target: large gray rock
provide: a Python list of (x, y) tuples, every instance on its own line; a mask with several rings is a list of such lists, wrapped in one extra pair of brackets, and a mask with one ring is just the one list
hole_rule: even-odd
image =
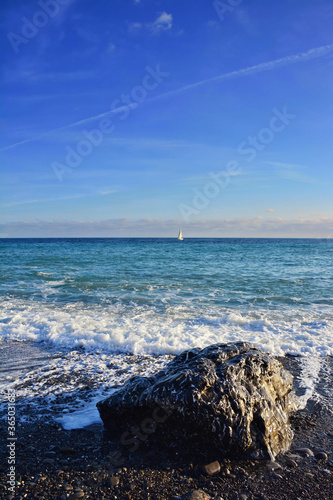
[(216, 344), (203, 349), (194, 349), (181, 353), (161, 371), (154, 376), (148, 377), (134, 377), (125, 386), (97, 405), (101, 417), (106, 428), (121, 436), (121, 442), (135, 451), (141, 442), (147, 439), (167, 445), (174, 441), (178, 441), (178, 447), (190, 449), (193, 444), (216, 450), (221, 456), (229, 455), (241, 457), (273, 459), (279, 452), (288, 450), (292, 439), (292, 433), (289, 423), (289, 413), (292, 409), (290, 394), (292, 387), (292, 375), (284, 369), (280, 362), (251, 344), (241, 342), (233, 344)]

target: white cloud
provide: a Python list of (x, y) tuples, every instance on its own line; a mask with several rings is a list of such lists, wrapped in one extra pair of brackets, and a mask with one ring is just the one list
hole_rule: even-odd
[(267, 209), (266, 212), (273, 213), (277, 211), (274, 209)]
[(154, 34), (158, 34), (164, 31), (172, 30), (173, 18), (172, 14), (169, 14), (164, 11), (161, 14), (151, 25), (148, 25), (151, 30)]
[(168, 14), (167, 12), (163, 11), (157, 18), (154, 22), (150, 23), (143, 24), (139, 22), (134, 22), (129, 24), (129, 29), (128, 27), (129, 32), (133, 34), (138, 33), (141, 29), (145, 28), (149, 30), (153, 35), (157, 35), (163, 32), (171, 30), (173, 25), (173, 18), (172, 14)]
[(160, 237), (177, 237), (179, 226), (182, 226), (184, 237), (274, 237), (333, 238), (333, 217), (318, 216), (311, 218), (302, 217), (295, 219), (286, 219), (278, 218), (266, 219), (262, 217), (206, 220), (191, 221), (186, 223), (180, 220), (167, 220), (145, 219), (136, 220), (127, 218), (96, 221), (45, 221), (39, 220), (31, 222), (13, 222), (0, 224), (0, 234), (4, 237), (64, 237), (69, 236), (76, 237), (92, 237), (96, 236), (105, 237), (141, 237), (145, 236)]

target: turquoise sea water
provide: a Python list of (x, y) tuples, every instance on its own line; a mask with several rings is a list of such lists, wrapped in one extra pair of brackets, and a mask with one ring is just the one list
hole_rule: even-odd
[[(300, 375), (297, 384), (301, 407), (310, 397), (322, 399), (320, 380), (331, 380), (329, 357), (333, 355), (333, 240), (275, 239), (186, 239), (181, 242), (174, 239), (7, 239), (0, 241), (0, 255), (2, 267), (0, 329), (0, 390), (15, 389), (20, 419), (41, 417), (55, 418), (67, 429), (83, 426), (93, 422), (100, 422), (95, 403), (136, 374), (150, 374), (159, 369), (175, 354), (193, 346), (202, 347), (218, 342), (249, 341), (274, 355), (299, 354)], [(325, 398), (327, 408), (331, 408), (332, 394)]]
[(315, 354), (333, 354), (333, 240), (275, 239), (186, 239), (182, 242), (172, 239), (9, 239), (1, 241), (2, 280), (0, 290), (2, 309), (0, 322), (2, 339), (46, 341), (51, 344), (72, 347), (80, 345), (88, 349), (100, 348), (107, 351), (149, 354), (176, 353), (187, 347), (195, 345), (203, 346), (216, 341), (249, 340), (274, 353)]

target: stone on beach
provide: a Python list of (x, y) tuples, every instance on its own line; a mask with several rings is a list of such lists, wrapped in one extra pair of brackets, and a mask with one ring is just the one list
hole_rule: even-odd
[(188, 493), (182, 497), (182, 500), (209, 500), (210, 496), (202, 490), (197, 490)]
[(108, 484), (112, 487), (117, 486), (120, 482), (119, 478), (115, 476), (111, 475), (113, 476), (110, 476), (108, 480)]
[(298, 467), (298, 465), (296, 461), (289, 458), (287, 458), (286, 463), (286, 465), (290, 468), (294, 468)]
[(216, 461), (204, 466), (203, 468), (206, 474), (209, 475), (209, 476), (217, 473), (220, 472), (221, 468), (220, 463), (217, 461)]
[(293, 376), (286, 371), (278, 360), (249, 343), (239, 342), (232, 344), (216, 344), (203, 349), (188, 350), (177, 356), (161, 371), (150, 377), (133, 377), (125, 386), (97, 404), (104, 426), (121, 437), (122, 445), (131, 446), (131, 451), (135, 451), (142, 443), (150, 439), (167, 446), (172, 439), (181, 445), (190, 449), (193, 442), (210, 450), (216, 449), (220, 454), (238, 457), (273, 459), (279, 452), (288, 450), (292, 439), (292, 433), (289, 421), (289, 413), (293, 409), (291, 395)]
[(292, 450), (304, 457), (313, 457), (314, 455), (313, 451), (311, 449), (307, 448), (298, 448), (294, 450)]

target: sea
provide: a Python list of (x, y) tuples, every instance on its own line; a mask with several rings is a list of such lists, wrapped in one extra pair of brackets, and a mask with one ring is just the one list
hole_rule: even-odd
[[(316, 389), (322, 377), (332, 377), (333, 335), (333, 239), (208, 239), (190, 238), (179, 241), (175, 238), (47, 238), (41, 239), (0, 239), (0, 253), (2, 273), (0, 291), (1, 302), (0, 325), (0, 392), (15, 391), (18, 420), (25, 423), (37, 418), (53, 419), (68, 430), (100, 422), (95, 402), (106, 397), (135, 375), (151, 375), (184, 350), (219, 343), (246, 341), (277, 357), (295, 356), (299, 361), (298, 396), (300, 408), (310, 397), (332, 399), (333, 393), (323, 395)], [(6, 402), (2, 400), (0, 415), (5, 418)]]

